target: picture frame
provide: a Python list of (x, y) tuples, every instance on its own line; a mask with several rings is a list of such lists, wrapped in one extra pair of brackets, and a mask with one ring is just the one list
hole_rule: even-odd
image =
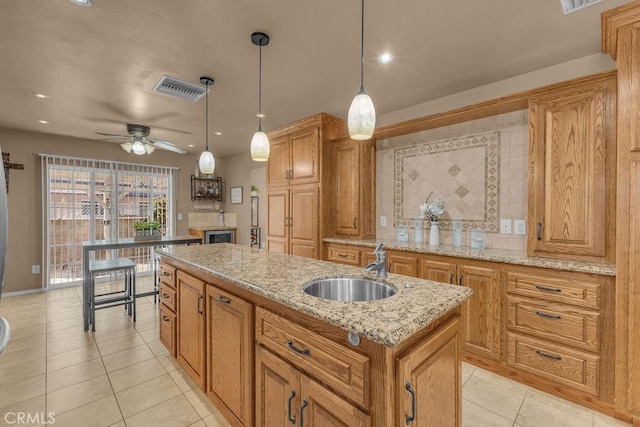
[(251, 196), (251, 227), (259, 227), (258, 202), (258, 197), (256, 196)]
[(230, 190), (230, 203), (233, 204), (242, 204), (243, 202), (243, 187), (231, 187)]

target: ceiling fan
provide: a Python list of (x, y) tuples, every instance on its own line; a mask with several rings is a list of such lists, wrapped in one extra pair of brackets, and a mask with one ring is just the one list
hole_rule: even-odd
[(151, 154), (156, 148), (158, 148), (174, 152), (185, 155), (186, 151), (178, 147), (173, 143), (168, 141), (150, 138), (149, 137), (150, 129), (148, 126), (133, 124), (126, 124), (128, 136), (97, 132), (95, 134), (110, 137), (106, 139), (120, 139), (128, 141), (121, 144), (122, 149), (130, 153), (132, 152), (137, 155)]

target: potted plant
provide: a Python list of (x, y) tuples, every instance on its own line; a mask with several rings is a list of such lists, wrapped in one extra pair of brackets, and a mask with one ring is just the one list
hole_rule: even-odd
[(152, 239), (160, 235), (160, 221), (152, 221), (150, 222), (136, 222), (133, 224), (135, 232), (134, 240), (139, 240)]
[(259, 190), (257, 186), (253, 185), (251, 185), (251, 196), (258, 196), (258, 194)]

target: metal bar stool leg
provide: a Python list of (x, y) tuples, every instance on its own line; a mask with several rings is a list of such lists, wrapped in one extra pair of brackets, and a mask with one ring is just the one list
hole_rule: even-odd
[(136, 282), (135, 267), (133, 268), (131, 272), (130, 281), (132, 293), (131, 294), (132, 301), (130, 307), (132, 307), (132, 321), (135, 322), (136, 320)]

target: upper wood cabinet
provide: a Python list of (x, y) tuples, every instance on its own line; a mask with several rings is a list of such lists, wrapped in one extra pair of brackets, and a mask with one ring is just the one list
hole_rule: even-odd
[(529, 119), (530, 124), (529, 167), (529, 211), (528, 215), (529, 255), (538, 256), (560, 257), (599, 262), (613, 262), (615, 229), (616, 83), (615, 73), (608, 73), (567, 84), (558, 85), (537, 94), (530, 101)]
[(375, 139), (363, 141), (358, 141), (347, 138), (343, 138), (334, 142), (333, 150), (335, 173), (335, 201), (333, 206), (335, 213), (335, 225), (334, 229), (336, 235), (360, 238), (372, 238), (375, 234), (375, 196), (376, 162)]
[(267, 186), (282, 186), (314, 183), (318, 182), (320, 174), (319, 170), (320, 160), (320, 127), (316, 124), (275, 139), (271, 143), (271, 150), (267, 167)]

